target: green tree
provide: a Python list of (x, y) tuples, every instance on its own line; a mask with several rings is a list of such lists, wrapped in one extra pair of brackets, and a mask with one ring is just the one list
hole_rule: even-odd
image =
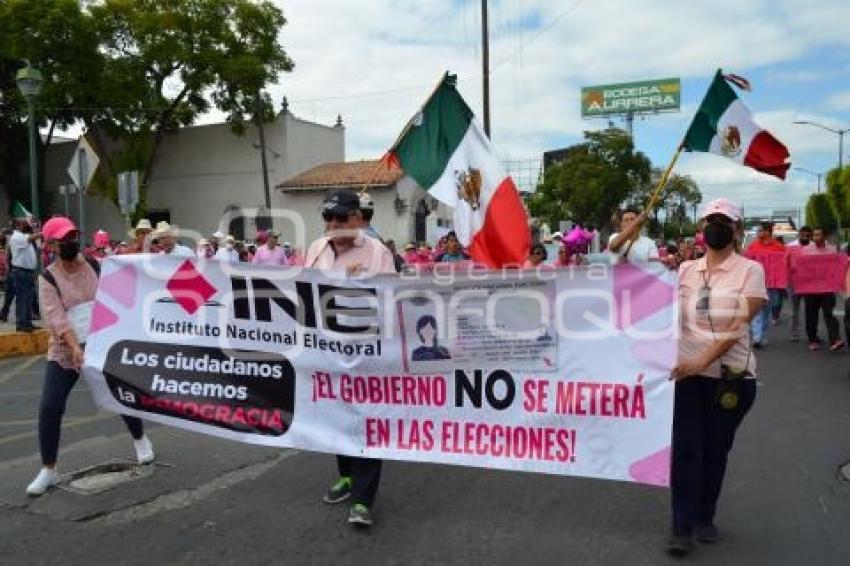
[(559, 220), (569, 218), (576, 222), (601, 226), (608, 224), (612, 215), (628, 196), (648, 182), (650, 175), (650, 162), (643, 153), (635, 151), (631, 137), (623, 130), (610, 128), (602, 131), (584, 133), (585, 142), (569, 147), (563, 160), (546, 168), (542, 182), (529, 200), (529, 208), (532, 214), (551, 225), (557, 225)]
[(293, 63), (276, 39), (286, 21), (282, 12), (269, 1), (231, 0), (108, 0), (89, 9), (97, 23), (105, 58), (105, 82), (102, 86), (102, 111), (88, 117), (86, 123), (96, 146), (105, 154), (109, 138), (120, 140), (123, 150), (106, 157), (107, 173), (115, 171), (113, 160), (122, 168), (137, 168), (142, 171), (141, 182), (143, 188), (149, 181), (163, 136), (193, 122), (213, 105), (226, 113), (235, 130), (240, 132), (247, 117), (253, 117), (257, 98), (265, 86), (279, 79), (280, 73), (293, 70)]
[(810, 195), (806, 207), (806, 224), (814, 228), (816, 227), (825, 228), (830, 231), (834, 231), (837, 226), (837, 219), (834, 207), (828, 195), (823, 193), (818, 193)]
[(11, 201), (17, 199), (29, 203), (29, 174), (25, 123), (27, 118), (27, 106), (15, 83), (15, 73), (28, 61), (42, 72), (44, 82), (37, 101), (39, 127), (46, 130), (46, 134), (37, 140), (40, 176), (40, 200), (43, 212), (47, 212), (53, 192), (43, 186), (45, 149), (50, 143), (56, 128), (63, 129), (80, 120), (96, 105), (102, 66), (102, 56), (98, 50), (98, 40), (93, 19), (81, 10), (76, 0), (0, 0), (0, 144), (0, 178), (3, 178)]
[(840, 170), (836, 167), (829, 171), (826, 176), (827, 195), (835, 213), (840, 220), (843, 229), (850, 227), (850, 166), (845, 166)]

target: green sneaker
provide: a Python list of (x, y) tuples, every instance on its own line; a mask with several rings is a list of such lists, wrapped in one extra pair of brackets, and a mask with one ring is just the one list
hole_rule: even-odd
[(369, 508), (363, 504), (355, 503), (350, 509), (348, 521), (351, 524), (366, 526), (372, 526), (372, 521), (371, 514)]
[(349, 499), (351, 495), (352, 479), (346, 476), (343, 476), (327, 491), (323, 498), (324, 502), (330, 504), (335, 504)]

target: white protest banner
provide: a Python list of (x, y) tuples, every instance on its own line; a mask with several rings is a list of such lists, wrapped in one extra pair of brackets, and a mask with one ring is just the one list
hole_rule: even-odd
[(656, 485), (668, 485), (673, 386), (668, 377), (676, 356), (678, 294), (675, 274), (665, 270), (627, 265), (536, 271), (445, 273), (422, 278), (386, 275), (357, 280), (315, 270), (269, 268), (163, 256), (133, 255), (107, 258), (104, 262), (86, 352), (84, 372), (98, 405), (110, 410), (237, 441), (368, 457), (453, 464), (624, 480)]

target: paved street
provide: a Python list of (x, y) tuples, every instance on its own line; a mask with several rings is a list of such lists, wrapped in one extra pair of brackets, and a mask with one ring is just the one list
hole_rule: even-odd
[[(44, 361), (38, 358), (17, 358), (0, 364), (0, 557), (3, 564), (563, 564), (674, 564), (662, 551), (668, 517), (667, 491), (621, 483), (432, 465), (386, 464), (374, 528), (366, 532), (353, 530), (344, 522), (346, 509), (326, 507), (319, 499), (334, 475), (333, 459), (328, 455), (256, 448), (156, 426), (150, 429), (160, 464), (152, 475), (97, 495), (83, 496), (56, 489), (37, 500), (27, 500), (23, 490), (37, 469), (35, 420)], [(846, 565), (850, 550), (850, 484), (838, 479), (838, 465), (850, 459), (850, 353), (807, 352), (804, 344), (791, 344), (784, 329), (774, 329), (770, 347), (759, 356), (764, 378), (755, 407), (741, 430), (732, 458), (718, 521), (724, 538), (716, 547), (700, 548), (689, 560), (696, 564)], [(130, 439), (117, 416), (97, 412), (82, 382), (69, 399), (60, 463), (65, 472), (133, 454)]]

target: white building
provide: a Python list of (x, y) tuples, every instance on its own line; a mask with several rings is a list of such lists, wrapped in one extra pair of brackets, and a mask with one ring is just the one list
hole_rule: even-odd
[(321, 164), (276, 185), (282, 207), (294, 213), (295, 217), (304, 219), (305, 243), (301, 243), (293, 223), (275, 223), (276, 228), (281, 231), (282, 239), (290, 241), (303, 249), (312, 241), (322, 235), (324, 227), (321, 217), (321, 205), (328, 191), (341, 188), (348, 188), (358, 192), (367, 191), (374, 204), (374, 215), (371, 223), (384, 240), (394, 240), (400, 252), (406, 242), (435, 241), (450, 229), (451, 211), (431, 197), (410, 177), (397, 168), (388, 168), (386, 164), (374, 161), (334, 162)]
[[(255, 215), (265, 199), (258, 132), (254, 125), (248, 125), (243, 135), (233, 133), (228, 123), (185, 127), (174, 133), (166, 134), (158, 148), (147, 192), (147, 216), (154, 223), (163, 219), (182, 228), (207, 235), (219, 229), (240, 238), (253, 238), (256, 229)], [(301, 120), (285, 109), (271, 122), (264, 125), (267, 162), (272, 208), (280, 207), (283, 203), (274, 187), (285, 180), (318, 164), (345, 159), (344, 128), (340, 120), (334, 127)], [(89, 236), (97, 229), (105, 229), (116, 239), (125, 239), (128, 226), (118, 209), (108, 198), (92, 196), (85, 199), (86, 232)], [(45, 182), (50, 189), (57, 191), (53, 212), (65, 212), (64, 197), (58, 194), (59, 186), (72, 183), (66, 171), (77, 144), (76, 140), (51, 144), (47, 151)], [(79, 223), (79, 205), (78, 194), (69, 197), (69, 215)]]

